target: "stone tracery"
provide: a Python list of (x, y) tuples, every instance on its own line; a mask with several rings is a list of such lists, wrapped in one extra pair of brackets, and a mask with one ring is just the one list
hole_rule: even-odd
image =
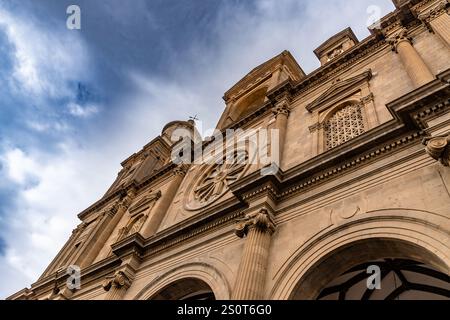
[(239, 178), (244, 172), (248, 162), (248, 153), (245, 151), (234, 151), (231, 157), (229, 156), (220, 163), (213, 165), (211, 169), (205, 174), (203, 176), (197, 184), (193, 191), (193, 198), (192, 200), (201, 206), (206, 206), (224, 194), (228, 189), (229, 185), (238, 180)]
[(326, 136), (326, 148), (331, 149), (340, 145), (364, 133), (365, 132), (363, 115), (361, 109), (358, 105), (351, 104), (335, 112), (331, 117), (324, 125)]

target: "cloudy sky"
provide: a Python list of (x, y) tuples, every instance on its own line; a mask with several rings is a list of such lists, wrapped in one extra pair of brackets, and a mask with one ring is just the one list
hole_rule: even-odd
[[(103, 195), (120, 169), (120, 162), (158, 135), (165, 124), (173, 120), (184, 120), (197, 113), (205, 129), (214, 127), (224, 107), (221, 97), (225, 91), (254, 67), (286, 49), (290, 50), (307, 74), (320, 66), (312, 51), (325, 40), (350, 25), (361, 40), (368, 35), (367, 26), (378, 14), (383, 15), (395, 9), (389, 0), (70, 0), (0, 0), (0, 275), (0, 299), (33, 283), (60, 249), (78, 222), (76, 215)], [(81, 7), (81, 30), (69, 30), (66, 26), (66, 9), (71, 3)]]

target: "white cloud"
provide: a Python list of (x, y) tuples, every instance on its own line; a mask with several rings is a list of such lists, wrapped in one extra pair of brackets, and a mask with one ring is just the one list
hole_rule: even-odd
[[(17, 148), (8, 150), (0, 159), (0, 163), (5, 169), (3, 179), (18, 184), (14, 214), (9, 215), (5, 218), (8, 228), (2, 235), (6, 240), (8, 245), (5, 256), (0, 259), (0, 271), (2, 275), (12, 272), (11, 268), (22, 273), (27, 282), (20, 281), (11, 284), (11, 288), (0, 288), (0, 295), (10, 294), (12, 290), (19, 290), (18, 283), (22, 286), (28, 285), (37, 279), (68, 238), (72, 229), (79, 223), (76, 214), (98, 199), (112, 181), (111, 172), (117, 171), (117, 161), (113, 164), (106, 161), (109, 157), (104, 157), (91, 150), (81, 150), (71, 145), (63, 145), (60, 152), (57, 156), (35, 153), (26, 153), (22, 150)], [(32, 176), (33, 184), (27, 183)]]
[(4, 160), (2, 162), (6, 164), (7, 175), (10, 180), (15, 183), (22, 185), (26, 183), (28, 178), (34, 175), (35, 172), (39, 172), (39, 168), (36, 163), (27, 157), (25, 155), (22, 150), (18, 149), (7, 151), (4, 155), (0, 160)]
[(81, 106), (80, 104), (74, 103), (69, 103), (68, 108), (70, 114), (76, 117), (86, 118), (98, 113), (99, 109), (96, 105), (94, 105), (90, 104), (85, 106)]
[(84, 78), (85, 71), (89, 68), (88, 56), (83, 42), (76, 32), (59, 33), (41, 29), (31, 19), (12, 14), (0, 6), (0, 31), (2, 28), (15, 51), (13, 57), (14, 67), (11, 85), (18, 93), (28, 95), (34, 98), (48, 97), (57, 98), (71, 96), (69, 88), (65, 85), (68, 80), (79, 80)]

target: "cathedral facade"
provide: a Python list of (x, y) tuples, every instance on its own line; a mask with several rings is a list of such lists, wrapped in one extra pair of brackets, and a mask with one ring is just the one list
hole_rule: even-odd
[[(450, 4), (448, 0), (396, 0), (396, 9), (370, 28), (371, 35), (360, 42), (350, 28), (338, 33), (315, 50), (322, 67), (307, 75), (290, 53), (285, 51), (254, 69), (224, 94), (226, 106), (217, 126), (218, 133), (272, 130), (278, 134), (265, 145), (277, 163), (251, 162), (247, 143), (238, 151), (210, 154), (230, 161), (198, 162), (196, 151), (215, 150), (230, 141), (209, 138), (195, 143), (196, 130), (194, 121), (174, 121), (164, 127), (161, 134), (124, 162), (115, 182), (102, 198), (78, 215), (81, 222), (37, 282), (8, 298), (29, 300), (84, 299), (247, 300), (270, 299), (450, 299)], [(379, 284), (370, 289), (367, 279), (378, 271)]]

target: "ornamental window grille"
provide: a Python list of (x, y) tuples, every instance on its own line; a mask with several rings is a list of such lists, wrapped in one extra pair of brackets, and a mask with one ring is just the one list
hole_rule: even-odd
[(356, 104), (351, 104), (339, 110), (332, 115), (330, 119), (326, 122), (324, 127), (326, 140), (326, 149), (328, 150), (338, 146), (364, 133), (365, 132), (363, 115), (360, 106)]

